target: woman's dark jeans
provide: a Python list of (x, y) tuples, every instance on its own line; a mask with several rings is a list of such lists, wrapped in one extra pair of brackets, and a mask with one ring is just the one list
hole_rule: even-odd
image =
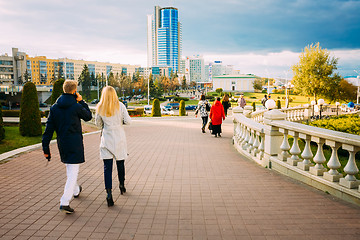
[[(105, 159), (103, 160), (104, 164), (104, 174), (105, 188), (108, 189), (112, 189), (112, 173), (113, 163), (113, 159)], [(124, 185), (125, 177), (125, 171), (124, 160), (117, 160), (116, 163), (117, 164), (118, 178), (120, 185)]]
[(203, 125), (202, 123), (202, 127), (204, 130), (208, 121), (208, 116), (204, 117), (202, 117)]

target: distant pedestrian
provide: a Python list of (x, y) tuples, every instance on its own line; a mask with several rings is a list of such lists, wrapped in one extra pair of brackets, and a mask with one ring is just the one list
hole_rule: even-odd
[(202, 128), (201, 128), (203, 133), (205, 133), (205, 128), (208, 121), (208, 112), (210, 111), (211, 107), (210, 103), (206, 100), (205, 95), (201, 95), (201, 97), (197, 107), (195, 111), (195, 116), (196, 118), (199, 111), (202, 119)]
[(100, 143), (100, 158), (103, 159), (104, 167), (104, 177), (105, 187), (107, 194), (106, 200), (108, 206), (113, 206), (114, 204), (112, 196), (112, 178), (113, 160), (116, 160), (118, 174), (119, 186), (121, 194), (125, 193), (126, 189), (124, 184), (125, 178), (125, 167), (124, 163), (128, 156), (126, 137), (123, 125), (131, 123), (131, 119), (124, 104), (119, 101), (115, 90), (112, 86), (108, 86), (103, 88), (100, 101), (96, 107), (96, 125), (101, 127), (102, 131)]
[(228, 94), (225, 94), (223, 98), (222, 103), (224, 110), (225, 115), (227, 118), (227, 112), (228, 110), (231, 106), (229, 99), (229, 98)]
[(42, 138), (42, 144), (44, 155), (49, 161), (51, 157), (49, 145), (53, 135), (53, 132), (56, 131), (57, 139), (57, 143), (61, 160), (66, 166), (67, 179), (64, 190), (64, 193), (60, 200), (60, 211), (70, 214), (75, 211), (68, 205), (73, 197), (78, 197), (83, 188), (77, 184), (77, 180), (79, 171), (79, 167), (81, 163), (85, 162), (81, 119), (87, 121), (91, 120), (92, 115), (87, 104), (82, 100), (82, 96), (77, 92), (76, 93), (78, 82), (71, 80), (66, 80), (63, 85), (64, 94), (61, 95), (50, 109), (49, 116), (46, 125), (45, 131)]
[(220, 101), (220, 100), (219, 96), (211, 108), (210, 113), (210, 117), (212, 124), (212, 133), (216, 138), (217, 136), (221, 137), (221, 125), (223, 120), (225, 120), (224, 108)]
[(238, 103), (240, 107), (244, 108), (246, 105), (246, 100), (244, 98), (243, 94), (241, 94), (239, 100), (238, 98)]
[(264, 94), (264, 97), (261, 101), (262, 104), (265, 108), (265, 104), (268, 99), (266, 94), (265, 96)]

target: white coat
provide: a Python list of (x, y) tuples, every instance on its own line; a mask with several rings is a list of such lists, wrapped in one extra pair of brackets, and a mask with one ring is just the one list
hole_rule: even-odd
[(103, 129), (102, 130), (100, 145), (100, 158), (105, 159), (126, 160), (128, 156), (127, 147), (126, 137), (124, 129), (123, 124), (131, 124), (131, 119), (126, 108), (124, 104), (120, 102), (120, 111), (117, 111), (114, 116), (108, 117), (97, 114), (95, 119), (96, 125)]

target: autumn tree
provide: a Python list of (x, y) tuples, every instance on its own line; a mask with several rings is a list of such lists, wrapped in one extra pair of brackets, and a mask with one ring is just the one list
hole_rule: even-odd
[(306, 46), (300, 56), (299, 63), (292, 66), (293, 74), (294, 75), (293, 79), (294, 89), (302, 95), (313, 95), (316, 102), (318, 97), (325, 97), (329, 96), (334, 89), (333, 89), (339, 82), (339, 75), (332, 73), (337, 69), (337, 65), (338, 59), (336, 58), (330, 57), (330, 53), (326, 49), (322, 49), (319, 43), (312, 45)]
[(181, 85), (182, 89), (187, 89), (188, 88), (186, 78), (184, 74), (182, 81), (182, 84)]
[(260, 90), (261, 92), (262, 88), (262, 79), (260, 78), (255, 78), (254, 82), (253, 83), (253, 88), (256, 90)]

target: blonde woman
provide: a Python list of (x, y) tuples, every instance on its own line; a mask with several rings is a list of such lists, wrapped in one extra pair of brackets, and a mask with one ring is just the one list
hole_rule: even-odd
[(124, 183), (125, 179), (125, 169), (124, 162), (128, 157), (126, 138), (123, 124), (130, 124), (131, 119), (124, 104), (118, 101), (118, 97), (114, 88), (109, 86), (103, 88), (100, 101), (96, 107), (96, 125), (102, 128), (102, 131), (100, 145), (100, 158), (103, 159), (104, 165), (104, 175), (105, 187), (107, 194), (106, 200), (109, 207), (114, 205), (112, 194), (112, 171), (113, 161), (115, 158), (118, 172), (119, 187), (122, 195), (126, 190)]

